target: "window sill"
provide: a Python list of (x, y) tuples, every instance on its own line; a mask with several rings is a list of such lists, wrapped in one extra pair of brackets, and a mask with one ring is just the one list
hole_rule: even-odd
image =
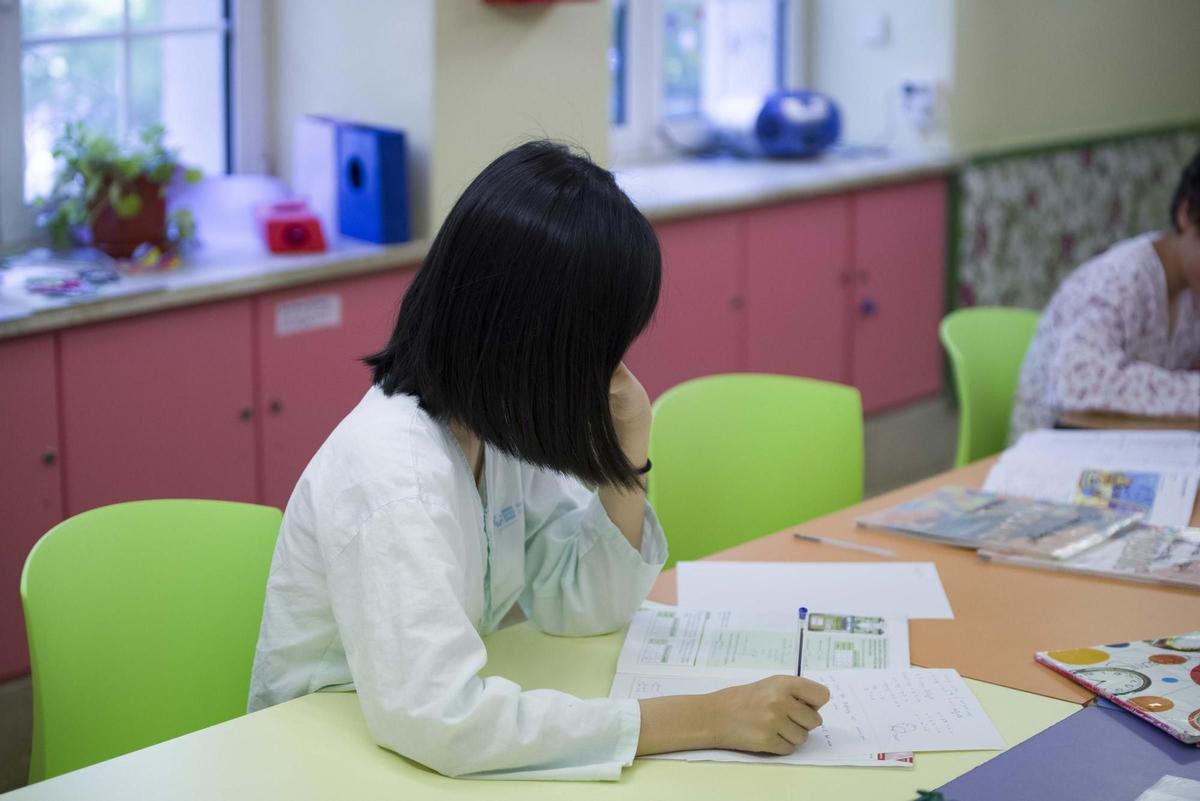
[(619, 185), (650, 220), (657, 221), (728, 211), (796, 198), (829, 193), (953, 172), (959, 166), (960, 158), (950, 150), (859, 155), (830, 154), (807, 160), (690, 159), (617, 167), (614, 172)]
[(119, 282), (101, 287), (98, 294), (81, 299), (53, 299), (34, 296), (25, 291), (18, 276), (0, 269), (0, 339), (231, 298), (415, 265), (423, 259), (429, 243), (418, 241), (389, 246), (340, 239), (328, 252), (316, 254), (274, 255), (257, 248), (211, 251), (200, 248), (178, 270), (123, 277)]

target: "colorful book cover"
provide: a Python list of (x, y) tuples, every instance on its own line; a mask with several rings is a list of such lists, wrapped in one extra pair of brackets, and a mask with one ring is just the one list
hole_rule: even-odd
[(892, 530), (963, 547), (980, 548), (1044, 559), (1066, 559), (1099, 544), (1141, 519), (1141, 512), (1131, 508), (1112, 508), (1060, 503), (1005, 496), (979, 490), (956, 487), (943, 487), (929, 494), (859, 519), (857, 525)]
[(1051, 562), (1039, 559), (981, 549), (979, 553), (982, 558), (1002, 563), (1051, 568), (1099, 576), (1200, 589), (1200, 529), (1160, 526), (1138, 525), (1119, 533), (1109, 540), (1068, 559)]
[(1156, 639), (1036, 653), (1038, 662), (1066, 676), (1092, 691), (1189, 744), (1200, 744), (1200, 631)]

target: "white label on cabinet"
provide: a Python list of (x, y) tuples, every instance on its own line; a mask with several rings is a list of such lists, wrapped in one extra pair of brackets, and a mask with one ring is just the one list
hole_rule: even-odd
[(324, 294), (278, 303), (275, 308), (275, 332), (277, 336), (285, 336), (325, 328), (335, 328), (340, 326), (342, 322), (341, 296), (337, 294)]

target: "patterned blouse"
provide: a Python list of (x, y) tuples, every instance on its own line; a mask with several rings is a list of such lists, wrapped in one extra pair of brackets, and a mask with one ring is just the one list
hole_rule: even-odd
[[(1153, 245), (1160, 234), (1149, 233), (1121, 242), (1077, 268), (1062, 284), (1047, 305), (1025, 359), (1013, 410), (1010, 440), (1031, 429), (1051, 427), (1061, 411), (1102, 410), (1148, 416), (1200, 416), (1200, 299), (1187, 287), (1176, 295), (1174, 314), (1169, 316), (1165, 273)], [(1169, 317), (1174, 316), (1174, 329), (1169, 332)]]

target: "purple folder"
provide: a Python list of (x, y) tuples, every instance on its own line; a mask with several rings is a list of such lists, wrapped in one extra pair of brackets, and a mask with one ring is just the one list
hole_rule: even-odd
[(1165, 774), (1200, 780), (1200, 749), (1185, 744), (1127, 712), (1114, 707), (1089, 706), (938, 789), (948, 801), (1013, 801), (1017, 799), (1087, 799), (1093, 801), (1131, 801)]

